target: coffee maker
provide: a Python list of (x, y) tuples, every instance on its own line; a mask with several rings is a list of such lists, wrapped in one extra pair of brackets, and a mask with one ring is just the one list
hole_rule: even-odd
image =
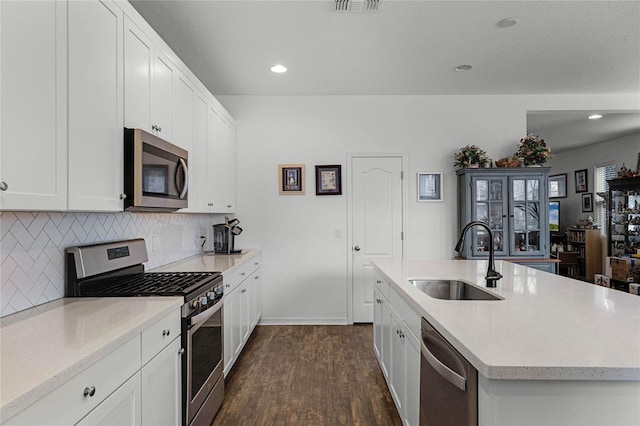
[(229, 218), (225, 216), (225, 223), (213, 225), (213, 248), (215, 254), (239, 254), (243, 251), (235, 248), (235, 236), (240, 235), (243, 231), (241, 227), (238, 226), (240, 220), (236, 219), (229, 220)]

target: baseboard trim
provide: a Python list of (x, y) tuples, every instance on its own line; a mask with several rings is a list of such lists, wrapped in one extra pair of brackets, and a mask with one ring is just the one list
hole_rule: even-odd
[(352, 325), (348, 321), (346, 317), (340, 318), (263, 318), (259, 321), (258, 325)]

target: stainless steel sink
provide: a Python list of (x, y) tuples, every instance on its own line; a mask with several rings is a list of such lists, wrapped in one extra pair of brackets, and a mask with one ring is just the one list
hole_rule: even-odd
[(415, 287), (431, 297), (439, 299), (450, 300), (504, 300), (501, 297), (465, 282), (457, 280), (409, 280)]

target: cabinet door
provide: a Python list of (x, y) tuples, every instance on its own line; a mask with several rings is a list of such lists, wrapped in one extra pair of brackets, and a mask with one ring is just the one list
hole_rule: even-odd
[(546, 235), (548, 234), (547, 215), (548, 206), (546, 192), (546, 180), (540, 176), (530, 175), (528, 176), (509, 177), (510, 201), (510, 226), (511, 234), (509, 238), (510, 250), (510, 256), (539, 256), (547, 253), (546, 246)]
[(196, 134), (195, 87), (182, 73), (178, 71), (176, 76), (175, 93), (175, 125), (173, 142), (178, 146), (188, 151), (189, 155), (188, 162), (188, 179), (189, 185), (188, 196), (189, 208), (180, 210), (183, 212), (193, 212), (197, 211), (197, 185), (196, 172), (197, 166), (195, 145), (196, 147)]
[(220, 202), (216, 198), (216, 188), (218, 184), (217, 175), (218, 166), (217, 161), (218, 137), (218, 114), (203, 94), (198, 91), (196, 103), (196, 149), (197, 155), (196, 162), (197, 190), (196, 201), (197, 199), (197, 211), (205, 213), (215, 212)]
[(382, 368), (383, 374), (388, 383), (390, 379), (391, 359), (392, 337), (392, 327), (391, 312), (389, 303), (383, 296), (381, 299), (381, 321), (382, 329), (381, 348)]
[[(472, 191), (472, 203), (471, 208), (472, 220), (478, 220), (488, 224), (492, 230), (495, 255), (506, 255), (508, 249), (505, 243), (505, 237), (504, 233), (507, 228), (508, 222), (507, 218), (508, 194), (507, 179), (503, 177), (485, 176), (476, 176), (471, 179)], [(469, 232), (472, 238), (467, 237), (468, 244), (467, 249), (473, 257), (489, 256), (489, 234), (484, 228), (474, 227)]]
[(0, 180), (3, 184), (0, 193), (0, 210), (65, 210), (67, 206), (67, 64), (66, 1), (41, 1), (35, 2), (13, 1), (0, 1), (0, 18), (1, 58), (0, 85), (2, 92), (0, 99)]
[(402, 321), (392, 311), (391, 316), (391, 353), (389, 377), (389, 387), (399, 413), (403, 413), (404, 405), (404, 362), (403, 333)]
[(236, 196), (236, 181), (235, 142), (235, 129), (231, 122), (225, 117), (220, 114), (220, 119), (219, 130), (220, 134), (219, 143), (219, 155), (218, 170), (220, 199), (222, 204), (220, 212), (233, 212), (235, 208)]
[(250, 314), (250, 333), (254, 329), (258, 322), (261, 316), (261, 284), (260, 269), (257, 269), (250, 277), (250, 287), (251, 285), (250, 300), (251, 305)]
[(73, 1), (68, 3), (68, 124), (68, 189), (68, 206), (69, 210), (119, 211), (124, 208), (120, 197), (123, 192), (123, 124), (122, 113), (123, 73), (122, 69), (123, 55), (123, 13), (112, 1), (79, 2)]
[(250, 334), (251, 329), (250, 326), (252, 322), (251, 303), (251, 296), (252, 290), (250, 286), (252, 280), (246, 279), (240, 286), (239, 290), (240, 292), (240, 299), (241, 321), (241, 329), (242, 343), (240, 349), (240, 351), (248, 339)]
[(151, 426), (172, 425), (177, 425), (181, 423), (182, 403), (182, 384), (181, 380), (182, 366), (181, 338), (179, 336), (143, 367), (141, 372), (142, 382), (142, 424)]
[(224, 320), (224, 373), (225, 377), (229, 373), (235, 362), (237, 354), (239, 354), (241, 341), (240, 337), (240, 319), (239, 292), (237, 288), (236, 290), (224, 294), (223, 316)]
[(154, 65), (153, 82), (151, 96), (151, 115), (152, 129), (156, 135), (170, 142), (173, 142), (173, 105), (174, 103), (173, 92), (175, 68), (165, 55), (161, 53), (159, 49), (154, 49)]
[(125, 16), (124, 55), (124, 119), (125, 127), (142, 129), (148, 132), (152, 132), (151, 125), (151, 99), (154, 64), (153, 46), (150, 40), (129, 18)]
[(138, 372), (127, 381), (83, 419), (77, 424), (83, 426), (104, 425), (133, 426), (141, 424), (141, 381), (140, 372)]
[(404, 349), (404, 410), (403, 423), (407, 426), (419, 426), (420, 396), (420, 363), (421, 359), (420, 342), (411, 332), (405, 329), (403, 341)]

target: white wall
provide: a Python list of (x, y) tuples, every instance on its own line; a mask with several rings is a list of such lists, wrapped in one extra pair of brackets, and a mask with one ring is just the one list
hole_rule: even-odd
[[(588, 179), (588, 192), (593, 194), (595, 202), (594, 169), (596, 164), (608, 163), (613, 162), (618, 170), (624, 164), (629, 168), (636, 169), (637, 159), (640, 152), (640, 132), (631, 135), (566, 151), (555, 155), (548, 163), (552, 168), (552, 174), (567, 173), (567, 197), (560, 199), (561, 211), (561, 222), (564, 227), (571, 227), (576, 225), (580, 219), (586, 219), (588, 215), (595, 217), (593, 213), (582, 213), (582, 193), (575, 193), (575, 170), (587, 169)], [(606, 227), (606, 223), (598, 225)]]
[[(405, 228), (407, 258), (451, 258), (454, 254), (457, 211), (453, 154), (459, 148), (470, 143), (479, 144), (494, 159), (513, 154), (520, 139), (526, 131), (526, 110), (639, 109), (640, 101), (637, 95), (594, 95), (556, 96), (219, 96), (220, 100), (235, 118), (237, 126), (238, 216), (243, 225), (242, 246), (263, 248), (264, 291), (263, 323), (338, 323), (347, 321), (347, 262), (350, 251), (347, 245), (347, 194), (345, 185), (342, 196), (315, 196), (314, 165), (343, 164), (343, 186), (349, 171), (346, 162), (347, 153), (407, 153), (406, 177), (409, 190), (407, 222)], [(287, 163), (302, 163), (306, 165), (306, 194), (302, 196), (278, 196), (277, 165)], [(444, 171), (444, 203), (416, 203), (416, 180), (417, 171)], [(335, 229), (342, 231), (343, 238), (335, 238)]]

